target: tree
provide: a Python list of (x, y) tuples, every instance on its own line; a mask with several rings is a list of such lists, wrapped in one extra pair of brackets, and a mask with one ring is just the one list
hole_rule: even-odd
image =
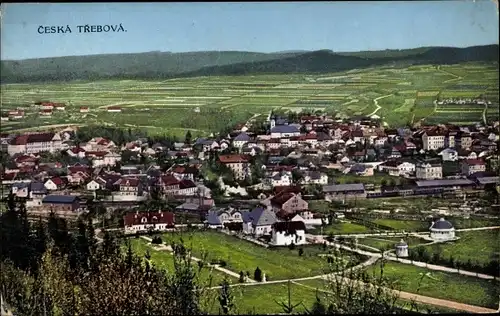
[(263, 281), (262, 280), (262, 272), (260, 268), (258, 267), (257, 267), (254, 272), (254, 279), (259, 282)]
[(300, 302), (297, 304), (293, 305), (291, 299), (291, 281), (289, 280), (287, 285), (288, 291), (288, 300), (285, 304), (285, 302), (279, 302), (275, 300), (276, 303), (280, 305), (283, 309), (284, 313), (288, 314), (292, 314), (296, 308), (302, 304), (302, 302)]
[(220, 285), (221, 285), (221, 287), (218, 299), (222, 312), (223, 315), (229, 315), (234, 308), (235, 307), (234, 302), (234, 298), (231, 292), (231, 289), (228, 282), (227, 278), (224, 278), (224, 279)]
[(245, 281), (245, 276), (243, 271), (240, 271), (239, 276), (239, 281), (240, 283), (244, 283)]
[(301, 256), (303, 255), (304, 251), (301, 247), (298, 251), (298, 255)]
[(192, 139), (192, 135), (190, 130), (188, 130), (185, 136), (185, 143), (187, 144), (191, 144)]

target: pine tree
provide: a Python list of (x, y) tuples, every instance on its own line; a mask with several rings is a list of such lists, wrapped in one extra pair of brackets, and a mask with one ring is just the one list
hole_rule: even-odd
[(233, 310), (235, 305), (234, 304), (234, 298), (231, 292), (231, 289), (228, 280), (225, 278), (220, 285), (221, 285), (221, 287), (218, 299), (222, 312), (223, 315), (229, 315)]

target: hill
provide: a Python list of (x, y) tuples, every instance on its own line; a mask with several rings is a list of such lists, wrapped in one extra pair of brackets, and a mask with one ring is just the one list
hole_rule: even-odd
[(267, 53), (228, 51), (189, 52), (185, 53), (155, 52), (128, 54), (116, 54), (60, 57), (1, 62), (1, 83), (80, 80), (117, 79), (154, 79), (210, 75), (233, 75), (275, 73), (324, 73), (384, 65), (452, 64), (475, 61), (498, 62), (499, 50), (498, 45), (487, 45), (464, 48), (440, 47), (432, 47), (403, 50), (395, 50), (343, 53), (335, 53), (329, 50), (306, 52), (297, 51), (289, 52)]

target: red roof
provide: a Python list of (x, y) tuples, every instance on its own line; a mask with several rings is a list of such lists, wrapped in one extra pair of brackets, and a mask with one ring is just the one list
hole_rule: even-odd
[(85, 150), (83, 148), (79, 147), (75, 147), (69, 150), (74, 154), (77, 154), (81, 152), (85, 152)]
[(34, 157), (26, 155), (22, 155), (18, 157), (15, 160), (16, 163), (29, 162), (36, 162), (38, 159)]
[(280, 192), (280, 193), (272, 198), (271, 201), (272, 204), (280, 206), (280, 207), (286, 202), (295, 196), (295, 194), (290, 192)]
[(81, 111), (83, 109), (89, 109), (89, 107), (80, 107)]
[(110, 110), (121, 110), (121, 108), (117, 106), (111, 106), (106, 109)]
[(146, 224), (165, 224), (168, 226), (174, 227), (175, 223), (175, 215), (171, 212), (159, 211), (157, 212), (132, 212), (128, 213), (123, 217), (125, 226), (141, 225)]
[(49, 180), (53, 181), (52, 182), (58, 186), (63, 185), (64, 183), (64, 181), (59, 177), (55, 177)]
[(109, 144), (111, 142), (107, 139), (104, 138), (100, 139), (97, 143), (97, 145), (101, 145), (105, 146)]
[(50, 109), (44, 109), (40, 111), (43, 113), (52, 113), (52, 110)]
[(46, 142), (51, 142), (54, 136), (54, 133), (38, 133), (36, 134), (31, 134), (18, 136), (12, 140), (11, 144), (14, 145), (25, 145), (29, 143)]
[(248, 163), (249, 161), (248, 157), (244, 155), (223, 155), (219, 156), (219, 161), (222, 163)]
[(485, 162), (483, 160), (477, 159), (470, 159), (466, 160), (466, 162), (468, 165), (485, 165)]
[(106, 151), (87, 151), (86, 153), (85, 151), (85, 156), (89, 157), (90, 156), (98, 157), (102, 157), (106, 155), (107, 154), (109, 153)]
[(139, 186), (140, 182), (138, 179), (134, 178), (122, 178), (115, 183), (116, 184), (122, 186), (136, 187)]
[(295, 193), (297, 194), (301, 192), (301, 190), (300, 186), (275, 186), (273, 189), (274, 194), (279, 194), (282, 192), (288, 192)]
[(68, 167), (68, 170), (70, 174), (73, 174), (79, 172), (86, 172), (86, 174), (89, 170), (89, 167), (85, 166), (71, 166), (73, 167)]
[(163, 176), (160, 179), (161, 184), (165, 186), (168, 186), (180, 184), (180, 181), (172, 175), (170, 174)]
[(190, 180), (185, 179), (180, 181), (180, 185), (179, 188), (182, 189), (192, 188), (196, 187), (196, 184), (194, 182)]
[(6, 181), (10, 181), (14, 180), (17, 175), (17, 172), (14, 172), (10, 173), (6, 173), (2, 175), (1, 174), (1, 179)]

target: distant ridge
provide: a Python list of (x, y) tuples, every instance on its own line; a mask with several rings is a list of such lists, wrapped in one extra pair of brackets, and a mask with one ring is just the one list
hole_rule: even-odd
[(89, 55), (20, 60), (16, 61), (11, 60), (1, 61), (0, 76), (2, 83), (19, 83), (53, 81), (115, 79), (165, 79), (179, 77), (219, 75), (235, 75), (269, 73), (324, 73), (383, 65), (449, 64), (465, 62), (499, 62), (499, 45), (487, 45), (463, 48), (443, 47), (429, 47), (401, 50), (394, 50), (334, 53), (330, 50), (306, 51), (290, 51), (271, 53), (263, 53), (239, 51), (214, 51), (177, 53), (156, 51), (144, 53)]

